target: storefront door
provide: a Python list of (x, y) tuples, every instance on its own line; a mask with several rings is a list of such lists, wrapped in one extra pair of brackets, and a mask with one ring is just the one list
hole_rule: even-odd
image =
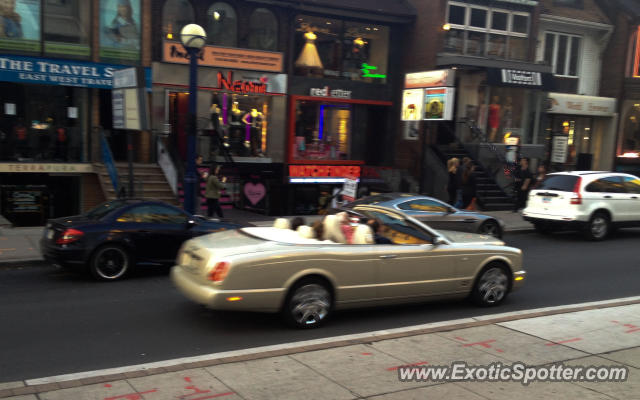
[(553, 134), (558, 135), (566, 135), (568, 140), (568, 149), (566, 161), (562, 166), (565, 169), (572, 169), (576, 168), (583, 169), (591, 169), (591, 158), (592, 154), (591, 150), (593, 118), (589, 117), (562, 115), (557, 115), (550, 118), (550, 128)]

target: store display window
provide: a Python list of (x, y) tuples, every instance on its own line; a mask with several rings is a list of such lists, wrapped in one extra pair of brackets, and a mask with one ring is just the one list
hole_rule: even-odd
[(0, 83), (0, 100), (4, 109), (0, 122), (0, 160), (7, 161), (83, 162), (84, 135), (87, 119), (88, 89), (71, 87), (4, 83)]
[(295, 133), (293, 155), (294, 160), (349, 160), (351, 155), (352, 116), (353, 112), (352, 105), (344, 103), (335, 103), (312, 101), (297, 101), (296, 106)]
[(345, 21), (311, 16), (300, 15), (296, 17), (295, 54), (295, 74), (300, 76), (319, 77), (354, 80), (367, 82), (386, 83), (389, 43), (389, 28), (385, 26)]
[(623, 133), (621, 143), (621, 150), (618, 155), (633, 158), (640, 158), (640, 104), (634, 103), (632, 107), (627, 110), (624, 120), (622, 121), (623, 125)]

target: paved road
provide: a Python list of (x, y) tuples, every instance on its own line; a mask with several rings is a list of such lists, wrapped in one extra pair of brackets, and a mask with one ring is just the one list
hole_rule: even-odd
[(640, 230), (619, 231), (611, 240), (600, 243), (587, 242), (572, 234), (558, 234), (547, 237), (531, 234), (513, 234), (505, 238), (509, 244), (524, 249), (525, 266), (529, 273), (527, 285), (520, 291), (513, 294), (503, 306), (493, 309), (479, 309), (465, 302), (428, 304), (339, 313), (324, 329), (309, 331), (298, 331), (285, 328), (275, 316), (248, 313), (238, 314), (214, 312), (187, 301), (172, 286), (167, 275), (167, 269), (142, 271), (121, 282), (99, 283), (55, 269), (45, 264), (24, 268), (7, 268), (0, 270), (0, 382), (121, 366), (251, 347), (467, 317), (485, 314), (640, 295), (640, 276), (637, 272), (638, 249)]

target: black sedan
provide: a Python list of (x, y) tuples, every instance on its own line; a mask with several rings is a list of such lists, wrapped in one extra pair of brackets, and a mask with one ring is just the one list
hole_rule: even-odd
[(461, 231), (484, 234), (501, 238), (504, 230), (504, 225), (502, 221), (492, 216), (458, 209), (435, 198), (421, 195), (402, 193), (386, 193), (362, 198), (342, 206), (346, 208), (352, 208), (360, 204), (371, 204), (383, 206), (399, 210), (408, 215), (426, 224), (435, 229)]
[(180, 247), (185, 240), (196, 236), (242, 227), (235, 223), (212, 220), (190, 214), (181, 209), (159, 201), (124, 199), (104, 203), (85, 214), (49, 220), (41, 240), (41, 252), (45, 260), (64, 267), (87, 270), (98, 280), (115, 280), (124, 276), (131, 267), (137, 264), (170, 265), (174, 262)]

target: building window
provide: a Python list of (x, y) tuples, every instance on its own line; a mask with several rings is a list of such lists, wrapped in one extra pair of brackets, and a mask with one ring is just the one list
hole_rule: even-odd
[(577, 78), (579, 73), (578, 68), (578, 61), (580, 52), (581, 40), (580, 36), (549, 32), (545, 33), (545, 42), (544, 61), (551, 66), (555, 75), (565, 77)]
[(263, 50), (276, 51), (278, 48), (278, 23), (276, 17), (270, 10), (263, 8), (258, 8), (251, 14), (249, 26), (250, 28), (249, 37), (249, 48)]
[(41, 48), (41, 6), (40, 1), (19, 1), (2, 1), (0, 24), (0, 49), (5, 49), (14, 51), (35, 52), (40, 52)]
[(293, 152), (295, 160), (350, 160), (351, 125), (353, 109), (351, 104), (311, 101), (298, 101), (296, 105), (295, 140)]
[(639, 34), (640, 30), (640, 26), (634, 31), (629, 42), (629, 56), (630, 54), (629, 64), (628, 64), (632, 71), (628, 71), (627, 76), (636, 78), (640, 77), (640, 36)]
[(164, 3), (162, 14), (163, 34), (164, 40), (171, 40), (180, 41), (180, 33), (183, 27), (188, 24), (194, 22), (194, 11), (191, 3), (187, 0), (168, 0)]
[(527, 41), (529, 29), (529, 13), (467, 5), (463, 3), (449, 2), (447, 21), (450, 28), (446, 35), (444, 52), (475, 56), (517, 60), (526, 60), (528, 52)]
[(89, 43), (90, 33), (90, 29), (89, 25), (90, 17), (91, 2), (76, 0), (45, 0), (44, 5), (44, 30), (45, 52), (49, 54), (58, 54), (66, 56), (90, 57), (90, 47)]
[(106, 59), (124, 63), (129, 62), (136, 62), (140, 60), (141, 40), (141, 4), (140, 0), (100, 0), (100, 55), (101, 59)]
[(297, 56), (295, 63), (295, 75), (355, 80), (369, 82), (385, 83), (388, 65), (389, 33), (389, 28), (385, 26), (336, 20), (332, 19), (308, 16), (297, 16), (296, 23), (295, 49)]
[(207, 13), (207, 42), (214, 45), (230, 47), (237, 47), (237, 17), (234, 8), (228, 4), (223, 2), (217, 2), (210, 7)]

